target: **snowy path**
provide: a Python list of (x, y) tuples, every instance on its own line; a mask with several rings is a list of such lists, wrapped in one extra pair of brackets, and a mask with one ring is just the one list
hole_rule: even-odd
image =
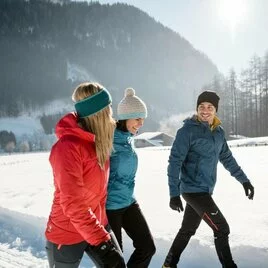
[(0, 268), (48, 268), (47, 261), (39, 258), (34, 257), (30, 252), (24, 251), (20, 251), (14, 248), (13, 249), (7, 244), (0, 244)]
[[(48, 268), (44, 248), (45, 241), (44, 232), (46, 221), (51, 205), (53, 190), (53, 184), (51, 171), (48, 161), (48, 153), (12, 155), (0, 156), (0, 268)], [(238, 264), (239, 268), (268, 268), (268, 212), (266, 208), (268, 187), (267, 173), (268, 159), (268, 146), (246, 147), (232, 148), (233, 153), (254, 184), (257, 194), (252, 202), (245, 197), (243, 187), (238, 183), (219, 164), (218, 173), (218, 181), (214, 197), (230, 223), (231, 229), (230, 241), (234, 257)], [(157, 149), (139, 149), (138, 153), (139, 157), (139, 167), (136, 184), (136, 195), (153, 234), (155, 240), (157, 251), (153, 258), (149, 268), (159, 268), (171, 244), (171, 240), (178, 230), (182, 219), (182, 215), (170, 210), (168, 206), (169, 197), (167, 184), (166, 169), (169, 150)], [(202, 223), (196, 234), (183, 254), (180, 264), (180, 268), (216, 268), (220, 267), (213, 244), (213, 237), (210, 229)], [(124, 238), (124, 253), (127, 260), (132, 250), (131, 240)], [(93, 267), (86, 256), (80, 268), (89, 268)]]

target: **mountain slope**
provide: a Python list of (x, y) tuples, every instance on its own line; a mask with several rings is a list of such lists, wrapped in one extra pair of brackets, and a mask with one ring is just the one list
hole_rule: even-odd
[[(61, 4), (38, 0), (23, 1), (1, 0), (0, 5), (0, 55), (3, 60), (0, 63), (0, 76), (2, 83), (0, 91), (2, 97), (0, 101), (0, 116), (16, 116), (23, 110), (37, 107), (54, 99), (68, 97), (78, 83), (85, 80), (96, 80), (101, 83), (112, 92), (115, 105), (122, 97), (124, 88), (129, 86), (135, 88), (138, 95), (144, 99), (148, 105), (150, 114), (148, 127), (156, 128), (156, 122), (165, 116), (188, 110), (193, 106), (193, 92), (209, 81), (218, 71), (215, 65), (203, 54), (193, 48), (191, 44), (177, 33), (164, 26), (137, 8), (124, 4), (104, 5), (94, 2), (90, 4), (86, 3), (67, 2)], [(75, 66), (82, 70), (77, 76), (70, 76), (70, 66)]]

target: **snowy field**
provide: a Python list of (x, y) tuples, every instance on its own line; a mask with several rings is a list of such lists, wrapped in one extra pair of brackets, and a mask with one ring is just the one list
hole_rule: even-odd
[[(0, 195), (0, 268), (48, 268), (44, 248), (44, 231), (47, 217), (49, 213), (52, 200), (53, 188), (52, 175), (48, 160), (49, 153), (24, 154), (4, 155), (0, 156), (0, 178), (1, 182)], [(219, 163), (218, 168), (218, 180), (213, 197), (227, 219), (231, 229), (230, 242), (234, 258), (240, 268), (268, 268), (268, 181), (267, 177), (268, 159), (268, 146), (255, 146), (254, 142), (265, 144), (264, 140), (248, 140), (249, 147), (236, 147), (239, 141), (231, 141), (233, 154), (248, 176), (255, 188), (255, 197), (253, 201), (246, 199), (242, 185), (229, 175)], [(162, 263), (174, 237), (179, 229), (183, 215), (171, 210), (168, 205), (169, 199), (166, 171), (169, 152), (169, 147), (160, 147), (158, 148), (146, 148), (137, 150), (139, 157), (139, 166), (136, 184), (136, 195), (150, 227), (157, 247), (157, 251), (149, 268), (159, 268)], [(220, 268), (213, 244), (213, 236), (209, 227), (203, 222), (197, 232), (184, 252), (181, 259), (179, 268)], [(131, 241), (125, 236), (125, 256), (128, 257), (132, 249)], [(80, 267), (93, 267), (86, 255)], [(247, 145), (246, 139), (239, 144)]]

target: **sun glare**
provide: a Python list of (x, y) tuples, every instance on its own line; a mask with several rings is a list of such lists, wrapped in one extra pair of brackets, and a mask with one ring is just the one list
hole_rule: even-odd
[(243, 23), (247, 16), (247, 11), (248, 13), (246, 2), (245, 0), (221, 0), (218, 7), (219, 9), (219, 15), (221, 20), (223, 20), (226, 25), (230, 30), (233, 35), (234, 35), (238, 24)]

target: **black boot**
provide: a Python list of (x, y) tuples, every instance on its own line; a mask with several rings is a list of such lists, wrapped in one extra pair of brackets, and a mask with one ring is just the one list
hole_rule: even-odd
[(173, 249), (171, 248), (167, 256), (166, 257), (165, 261), (162, 267), (163, 268), (177, 268), (177, 267), (176, 263), (177, 264), (179, 260), (179, 257), (174, 256), (171, 250)]
[(233, 260), (229, 244), (228, 240), (228, 236), (223, 236), (221, 237), (215, 238), (215, 245), (217, 254), (219, 259), (221, 263), (223, 268), (237, 268), (237, 266)]

